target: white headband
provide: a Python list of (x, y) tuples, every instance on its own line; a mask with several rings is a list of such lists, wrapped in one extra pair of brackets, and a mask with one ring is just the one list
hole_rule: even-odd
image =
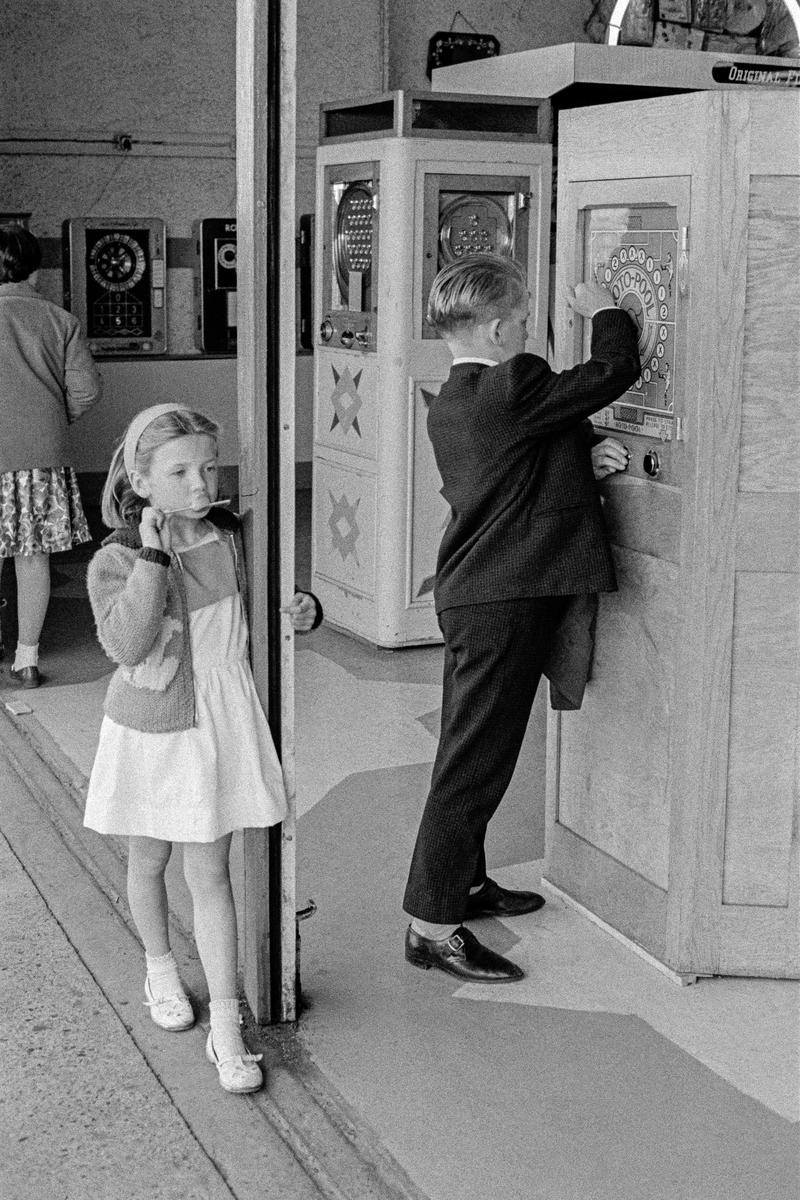
[(123, 454), (124, 465), (129, 479), (135, 468), (136, 453), (139, 441), (146, 428), (155, 420), (164, 415), (174, 412), (191, 412), (192, 410), (185, 406), (172, 404), (160, 404), (144, 409), (135, 416), (129, 426), (125, 438)]

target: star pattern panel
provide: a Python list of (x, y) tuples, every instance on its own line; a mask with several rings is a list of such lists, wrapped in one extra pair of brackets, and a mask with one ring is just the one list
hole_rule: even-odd
[(375, 361), (362, 354), (355, 355), (320, 349), (317, 354), (318, 385), (316, 389), (315, 439), (318, 444), (374, 460), (377, 454), (377, 367)]
[(317, 458), (315, 472), (313, 533), (315, 573), (357, 595), (373, 596), (375, 588), (376, 519), (376, 476), (330, 459)]

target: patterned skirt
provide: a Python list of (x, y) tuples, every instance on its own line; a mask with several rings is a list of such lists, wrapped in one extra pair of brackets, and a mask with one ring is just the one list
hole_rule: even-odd
[(90, 541), (91, 537), (82, 505), (75, 470), (69, 467), (9, 471), (0, 473), (0, 557), (66, 551), (76, 544)]

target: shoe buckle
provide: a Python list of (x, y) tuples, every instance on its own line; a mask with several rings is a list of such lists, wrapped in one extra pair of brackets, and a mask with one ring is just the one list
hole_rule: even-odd
[(456, 933), (451, 936), (448, 942), (449, 946), (455, 951), (461, 951), (465, 945), (463, 937), (460, 934)]

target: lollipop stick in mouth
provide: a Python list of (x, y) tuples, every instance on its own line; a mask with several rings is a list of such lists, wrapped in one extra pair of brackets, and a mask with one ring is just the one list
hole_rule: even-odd
[[(185, 507), (168, 510), (162, 510), (164, 515), (170, 515), (190, 511), (200, 511), (193, 506), (189, 506)], [(231, 498), (223, 498), (210, 503), (208, 506), (202, 506), (210, 508), (229, 505), (231, 502)]]

